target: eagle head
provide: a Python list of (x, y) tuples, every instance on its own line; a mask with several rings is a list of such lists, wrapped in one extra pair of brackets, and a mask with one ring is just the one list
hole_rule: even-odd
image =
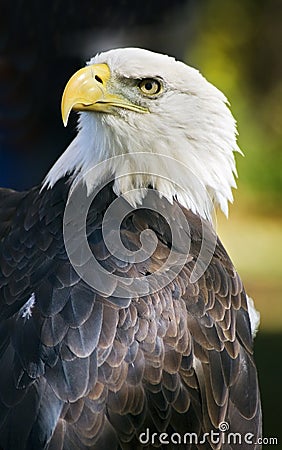
[[(44, 186), (52, 187), (56, 181), (67, 173), (71, 173), (74, 179), (84, 179), (89, 193), (103, 181), (112, 176), (114, 180), (114, 189), (117, 195), (125, 195), (127, 200), (135, 206), (141, 202), (149, 187), (155, 189), (170, 201), (174, 199), (203, 217), (210, 219), (213, 206), (219, 206), (224, 213), (228, 215), (228, 201), (233, 201), (232, 188), (236, 186), (235, 180), (236, 170), (234, 152), (239, 150), (236, 140), (236, 123), (229, 109), (226, 97), (203, 77), (197, 70), (171, 57), (138, 48), (121, 48), (98, 54), (72, 76), (67, 84), (62, 97), (62, 118), (66, 126), (71, 110), (79, 111), (78, 132), (77, 136), (46, 177)], [(97, 170), (94, 177), (92, 169), (102, 162), (106, 162), (97, 177)]]

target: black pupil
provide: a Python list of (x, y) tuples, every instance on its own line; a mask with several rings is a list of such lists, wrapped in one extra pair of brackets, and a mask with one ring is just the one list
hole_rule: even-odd
[(145, 83), (145, 89), (148, 91), (152, 90), (153, 86), (152, 82), (149, 82), (149, 81)]

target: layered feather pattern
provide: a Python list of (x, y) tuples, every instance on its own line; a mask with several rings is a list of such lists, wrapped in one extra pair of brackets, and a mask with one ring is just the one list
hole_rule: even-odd
[[(223, 421), (228, 422), (232, 433), (253, 433), (256, 439), (259, 435), (261, 415), (257, 376), (252, 353), (252, 339), (245, 292), (240, 279), (218, 238), (209, 266), (201, 277), (192, 284), (191, 277), (202, 243), (201, 220), (192, 212), (163, 198), (158, 200), (176, 221), (180, 210), (188, 221), (191, 244), (186, 262), (177, 275), (166, 286), (140, 297), (128, 284), (128, 297), (105, 295), (87, 284), (71, 265), (63, 243), (63, 216), (69, 188), (69, 177), (57, 182), (53, 189), (40, 191), (38, 187), (24, 194), (0, 192), (4, 212), (6, 202), (9, 210), (2, 222), (0, 246), (0, 446), (1, 450), (47, 450), (143, 449), (139, 434), (150, 428), (150, 433), (195, 433), (199, 438), (212, 430), (217, 431)], [(151, 229), (156, 239), (156, 250), (147, 260), (140, 262), (122, 261), (106, 248), (101, 230), (104, 213), (115, 197), (110, 185), (105, 187), (91, 205), (87, 223), (88, 242), (92, 252), (102, 267), (121, 278), (139, 278), (157, 272), (168, 258), (172, 244), (170, 227), (157, 212), (141, 209), (132, 211), (123, 222), (120, 233), (125, 246), (132, 250), (140, 247), (140, 232)], [(210, 440), (204, 448), (228, 450), (233, 447), (223, 443), (215, 444)], [(33, 294), (35, 301), (27, 317), (21, 312)], [(175, 448), (175, 444), (161, 446), (158, 441), (147, 448)], [(214, 235), (213, 228), (206, 222), (209, 239)], [(194, 444), (182, 443), (179, 448), (196, 448)], [(249, 448), (258, 449), (255, 444)]]

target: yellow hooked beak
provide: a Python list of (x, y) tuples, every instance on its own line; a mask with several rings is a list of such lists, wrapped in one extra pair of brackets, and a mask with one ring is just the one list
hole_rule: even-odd
[(86, 110), (109, 113), (113, 111), (112, 107), (118, 107), (138, 112), (148, 112), (148, 109), (135, 104), (124, 98), (120, 94), (116, 95), (108, 90), (111, 74), (108, 64), (94, 64), (85, 67), (79, 70), (71, 77), (66, 86), (62, 97), (61, 110), (63, 122), (65, 126), (67, 125), (69, 116), (71, 110), (83, 111)]

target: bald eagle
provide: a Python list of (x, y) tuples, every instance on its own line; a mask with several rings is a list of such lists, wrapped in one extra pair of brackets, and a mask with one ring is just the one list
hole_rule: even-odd
[(98, 54), (83, 68), (73, 75), (67, 84), (62, 99), (62, 118), (66, 126), (71, 110), (79, 111), (77, 136), (50, 170), (42, 184), (26, 192), (0, 189), (0, 450), (69, 450), (165, 448), (203, 448), (207, 449), (260, 448), (261, 412), (257, 373), (253, 356), (253, 336), (256, 328), (257, 314), (246, 294), (240, 278), (216, 233), (213, 221), (216, 207), (227, 213), (236, 174), (234, 152), (239, 151), (236, 141), (236, 125), (224, 95), (194, 69), (171, 57), (136, 48), (123, 48)]

